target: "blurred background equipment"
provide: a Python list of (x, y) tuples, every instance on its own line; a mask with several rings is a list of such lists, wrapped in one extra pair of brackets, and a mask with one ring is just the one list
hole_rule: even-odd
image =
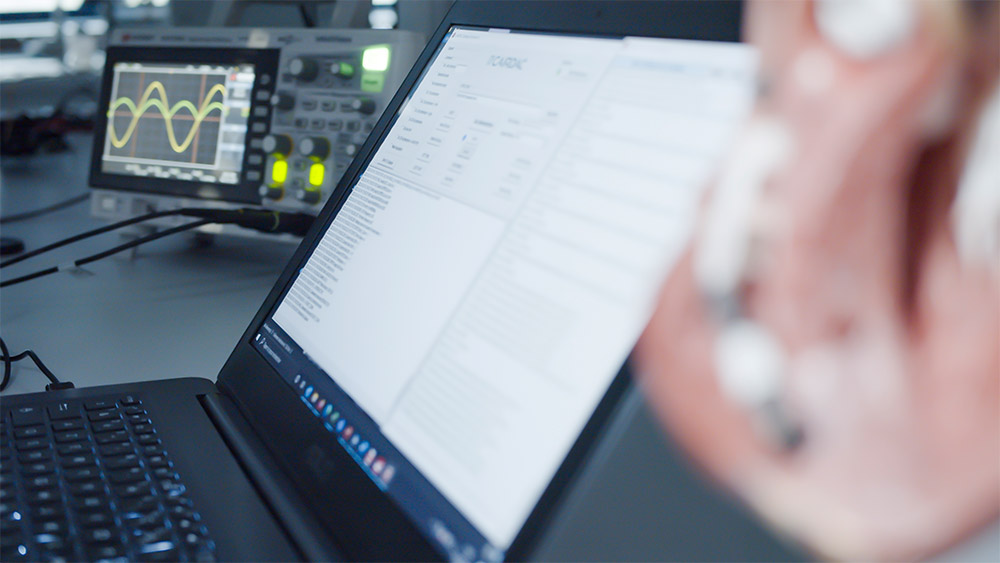
[(191, 205), (191, 200), (210, 200), (224, 207), (251, 205), (282, 211), (318, 210), (327, 199), (413, 63), (425, 40), (420, 34), (400, 30), (259, 28), (131, 28), (115, 30), (108, 52), (95, 134), (90, 180), (93, 191), (92, 210), (97, 217), (119, 219)]
[[(29, 155), (38, 151), (88, 150), (89, 132), (97, 123), (98, 146), (93, 160), (94, 214), (99, 218), (118, 219), (181, 205), (177, 198), (211, 199), (223, 208), (232, 203), (257, 205), (269, 209), (319, 209), (424, 44), (424, 40), (452, 3), (448, 0), (185, 0), (0, 0), (0, 151), (5, 155)], [(202, 65), (212, 95), (165, 76)], [(36, 203), (29, 213), (83, 201), (81, 197), (60, 200), (54, 207), (41, 185), (27, 201)], [(30, 170), (31, 159), (4, 161), (5, 172)], [(221, 78), (226, 69), (251, 69), (227, 85)], [(228, 61), (221, 51), (240, 44), (247, 52)], [(88, 130), (86, 142), (67, 142), (67, 133)], [(110, 37), (114, 37), (105, 84), (101, 81)], [(100, 145), (110, 128), (119, 147)], [(121, 90), (141, 80), (148, 93)], [(129, 113), (131, 102), (134, 115), (105, 118), (112, 104), (118, 114)], [(179, 50), (186, 49), (175, 65), (161, 66)], [(7, 208), (3, 215), (22, 216), (25, 210)], [(159, 79), (144, 83), (147, 72), (160, 72)], [(254, 82), (265, 74), (272, 84)], [(238, 95), (257, 95), (256, 99), (236, 99)], [(207, 166), (215, 171), (195, 176)]]
[(100, 71), (104, 63), (103, 45), (109, 24), (99, 4), (82, 0), (40, 0), (30, 1), (4, 0), (0, 3), (0, 128), (0, 151), (4, 154), (25, 154), (34, 152), (41, 147), (54, 151), (66, 149), (61, 137), (68, 130), (88, 127), (96, 111), (95, 102)]

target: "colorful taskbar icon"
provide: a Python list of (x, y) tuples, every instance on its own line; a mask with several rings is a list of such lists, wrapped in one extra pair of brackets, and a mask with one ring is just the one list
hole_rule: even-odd
[(325, 427), (337, 436), (338, 440), (359, 463), (376, 483), (382, 487), (388, 486), (395, 474), (395, 467), (379, 454), (375, 447), (358, 433), (357, 429), (347, 421), (328, 399), (323, 396), (299, 374), (295, 376), (294, 381), (295, 386), (301, 394), (303, 401), (309, 406), (311, 411), (321, 419)]

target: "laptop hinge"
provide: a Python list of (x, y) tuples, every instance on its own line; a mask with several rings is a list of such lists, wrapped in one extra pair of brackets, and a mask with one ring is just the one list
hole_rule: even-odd
[(324, 561), (339, 560), (341, 556), (324, 530), (305, 506), (304, 502), (297, 501), (298, 494), (289, 483), (283, 481), (283, 474), (277, 464), (267, 456), (265, 447), (252, 433), (249, 425), (241, 416), (235, 406), (224, 396), (216, 394), (199, 395), (199, 400), (234, 455), (285, 531), (305, 558), (312, 561)]

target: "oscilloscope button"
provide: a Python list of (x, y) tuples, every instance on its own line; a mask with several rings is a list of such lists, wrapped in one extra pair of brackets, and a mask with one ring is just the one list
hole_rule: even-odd
[(293, 145), (291, 137), (283, 134), (270, 134), (265, 136), (262, 143), (262, 148), (265, 153), (287, 155), (291, 152)]
[(305, 156), (322, 160), (326, 158), (330, 152), (330, 141), (324, 137), (313, 136), (311, 137), (306, 137), (300, 141), (298, 147), (301, 154)]
[(266, 185), (261, 185), (259, 189), (259, 194), (264, 198), (276, 200), (281, 199), (283, 196), (285, 191), (283, 187), (274, 187)]
[(295, 108), (295, 96), (289, 92), (276, 92), (271, 98), (271, 105), (281, 110), (289, 110)]
[(321, 198), (321, 194), (320, 190), (312, 189), (305, 189), (298, 192), (297, 195), (298, 199), (308, 204), (318, 204)]
[(300, 80), (309, 81), (315, 79), (318, 74), (319, 69), (319, 65), (314, 59), (302, 57), (298, 57), (291, 60), (288, 69), (292, 76)]
[(345, 62), (335, 62), (331, 64), (330, 69), (331, 73), (336, 76), (342, 78), (351, 78), (355, 73), (355, 69), (353, 65)]
[(363, 114), (370, 114), (374, 113), (376, 106), (374, 100), (367, 98), (359, 98), (352, 101), (351, 108)]

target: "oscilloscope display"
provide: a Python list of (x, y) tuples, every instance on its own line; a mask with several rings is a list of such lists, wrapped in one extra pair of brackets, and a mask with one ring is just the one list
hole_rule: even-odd
[(255, 72), (253, 65), (211, 65), (120, 62), (115, 64), (107, 117), (107, 128), (102, 158), (102, 171), (106, 173), (211, 183), (236, 184), (242, 167)]

